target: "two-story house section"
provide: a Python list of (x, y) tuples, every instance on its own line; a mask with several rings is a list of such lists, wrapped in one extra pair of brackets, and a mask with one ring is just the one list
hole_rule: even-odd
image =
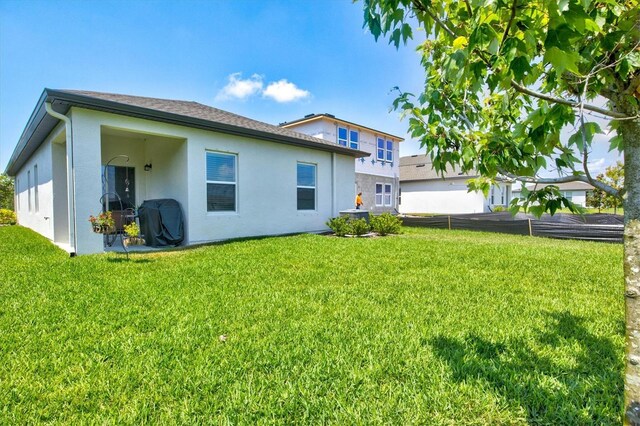
[[(385, 132), (337, 118), (330, 114), (309, 114), (303, 118), (289, 122), (281, 123), (280, 126), (305, 134), (333, 142), (339, 145), (371, 153), (369, 157), (355, 159), (355, 173), (354, 200), (357, 193), (362, 191), (363, 208), (375, 213), (386, 212), (398, 213), (399, 179), (399, 145), (404, 139)], [(344, 185), (354, 184), (345, 181)]]

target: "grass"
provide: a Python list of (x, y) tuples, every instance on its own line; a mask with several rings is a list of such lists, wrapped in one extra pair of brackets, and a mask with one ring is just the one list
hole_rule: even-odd
[(402, 236), (368, 239), (347, 239), (310, 235), (240, 241), (182, 251), (132, 255), (128, 262), (117, 254), (69, 258), (41, 237), (22, 227), (0, 227), (0, 424), (82, 423), (218, 423), (457, 424), (620, 424), (622, 408), (624, 329), (623, 318), (621, 245), (430, 229), (406, 229)]

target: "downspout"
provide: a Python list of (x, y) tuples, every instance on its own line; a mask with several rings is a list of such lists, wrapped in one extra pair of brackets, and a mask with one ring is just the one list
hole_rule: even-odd
[(50, 102), (45, 102), (45, 108), (47, 113), (55, 118), (56, 118), (65, 122), (66, 132), (67, 156), (67, 184), (68, 206), (69, 243), (71, 250), (70, 256), (74, 256), (77, 250), (76, 225), (75, 183), (73, 155), (73, 146), (72, 123), (70, 118), (53, 110), (52, 106)]
[(332, 198), (331, 217), (337, 216), (336, 211), (336, 207), (337, 203), (336, 198), (336, 153), (332, 151), (332, 174), (331, 179), (332, 181), (331, 186)]

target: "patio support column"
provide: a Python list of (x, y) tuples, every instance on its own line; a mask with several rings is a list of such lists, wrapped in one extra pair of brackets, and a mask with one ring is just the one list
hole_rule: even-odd
[(92, 111), (75, 109), (71, 109), (73, 140), (73, 150), (74, 160), (73, 169), (75, 185), (75, 212), (74, 216), (77, 242), (76, 253), (81, 254), (100, 253), (104, 251), (103, 239), (102, 235), (93, 233), (92, 229), (88, 220), (90, 215), (95, 215), (101, 212), (100, 198), (102, 194), (102, 188), (101, 175), (102, 171), (101, 150), (101, 138), (100, 123)]

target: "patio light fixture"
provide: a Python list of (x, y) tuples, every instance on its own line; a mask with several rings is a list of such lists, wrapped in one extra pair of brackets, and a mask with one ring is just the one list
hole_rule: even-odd
[(151, 171), (152, 169), (152, 165), (150, 162), (149, 164), (145, 164), (144, 166), (144, 170), (147, 171)]

